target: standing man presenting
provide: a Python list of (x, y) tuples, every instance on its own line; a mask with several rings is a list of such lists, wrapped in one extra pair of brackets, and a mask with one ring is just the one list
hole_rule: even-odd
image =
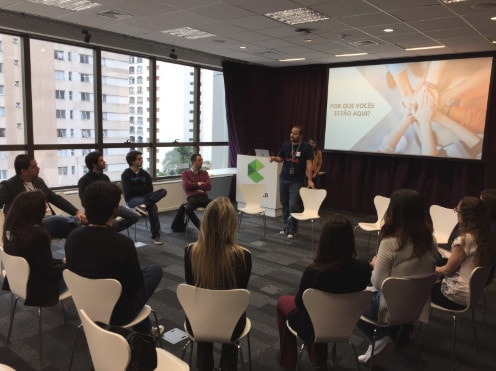
[(152, 179), (148, 172), (142, 169), (143, 158), (141, 152), (132, 149), (126, 156), (126, 160), (129, 166), (122, 174), (121, 178), (124, 196), (126, 202), (129, 207), (133, 208), (144, 216), (148, 215), (153, 243), (157, 245), (162, 245), (160, 219), (159, 221), (158, 209), (156, 203), (166, 196), (167, 192), (164, 188), (153, 192), (153, 186)]
[(206, 207), (211, 200), (207, 195), (207, 191), (211, 190), (211, 183), (207, 170), (202, 170), (203, 160), (202, 156), (199, 154), (193, 154), (191, 157), (191, 161), (192, 165), (191, 169), (184, 170), (181, 175), (182, 181), (182, 185), (185, 191), (187, 198), (187, 202), (185, 208), (185, 212), (198, 230), (200, 227), (200, 221), (194, 211), (199, 207)]
[[(103, 171), (106, 165), (102, 153), (95, 151), (88, 154), (85, 158), (86, 165), (89, 171), (83, 176), (79, 180), (78, 184), (79, 196), (82, 202), (85, 188), (96, 181), (110, 182), (109, 178)], [(118, 232), (122, 231), (128, 228), (138, 222), (139, 218), (138, 214), (131, 209), (119, 205), (117, 217), (121, 217), (113, 219), (112, 227)]]
[[(39, 168), (36, 160), (31, 155), (21, 154), (15, 158), (14, 165), (16, 175), (2, 183), (0, 187), (0, 207), (4, 207), (4, 213), (7, 213), (9, 206), (17, 195), (26, 191), (33, 191), (37, 189), (41, 190), (45, 195), (47, 203), (46, 214), (43, 220), (43, 224), (50, 234), (52, 238), (66, 238), (69, 232), (83, 224), (87, 223), (86, 216), (66, 199), (50, 190), (43, 179), (39, 177)], [(56, 215), (50, 204), (51, 204), (72, 216), (67, 217), (60, 215)]]
[(294, 212), (301, 212), (303, 208), (301, 199), (299, 193), (300, 188), (304, 186), (306, 177), (308, 180), (308, 188), (314, 188), (314, 183), (312, 177), (312, 169), (313, 151), (311, 146), (307, 143), (303, 141), (303, 129), (299, 126), (293, 126), (290, 133), (290, 140), (284, 143), (277, 156), (270, 156), (269, 162), (283, 162), (282, 169), (280, 175), (280, 199), (285, 227), (280, 233), (286, 235), (288, 239), (295, 238), (297, 231), (297, 221), (289, 215)]

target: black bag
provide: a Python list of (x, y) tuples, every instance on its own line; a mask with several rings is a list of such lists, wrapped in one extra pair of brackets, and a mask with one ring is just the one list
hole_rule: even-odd
[(172, 231), (177, 232), (182, 232), (186, 230), (187, 222), (186, 213), (185, 211), (186, 207), (186, 203), (185, 203), (180, 206), (172, 223), (171, 226)]
[(98, 325), (104, 329), (118, 334), (124, 337), (127, 341), (130, 347), (131, 353), (130, 361), (126, 368), (126, 371), (154, 371), (157, 367), (157, 357), (155, 340), (152, 336), (135, 331), (134, 330), (112, 325), (107, 325), (97, 322)]

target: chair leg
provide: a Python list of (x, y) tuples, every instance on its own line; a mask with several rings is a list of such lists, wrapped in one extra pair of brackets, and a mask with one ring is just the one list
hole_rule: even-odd
[[(377, 328), (374, 328), (372, 340), (372, 350), (371, 357), (373, 358), (375, 351), (376, 336)], [(369, 362), (369, 368), (371, 371), (373, 362)]]
[(487, 320), (486, 316), (487, 310), (487, 300), (485, 287), (482, 294), (483, 306), (483, 319), (484, 333), (485, 341), (487, 341)]
[(302, 343), (302, 345), (300, 347), (298, 354), (297, 362), (295, 370), (299, 370), (299, 366), (301, 359), (303, 350), (304, 350), (306, 346), (305, 343)]
[(238, 232), (239, 232), (242, 219), (242, 212), (240, 212), (242, 211), (238, 212)]
[(62, 311), (64, 320), (64, 325), (67, 325), (67, 323), (66, 310), (65, 305), (63, 300), (61, 300), (60, 303), (62, 307)]
[(251, 352), (251, 344), (250, 335), (248, 332), (247, 336), (248, 348), (248, 354), (249, 370), (251, 371), (252, 369)]
[(311, 231), (312, 237), (312, 252), (314, 248), (314, 220), (312, 220), (314, 219), (310, 220), (312, 228), (312, 233)]
[(335, 343), (333, 343), (332, 350), (333, 362), (333, 366), (335, 366), (336, 362), (336, 358), (337, 344)]
[(477, 332), (476, 327), (475, 314), (475, 310), (473, 305), (471, 308), (472, 322), (473, 326), (474, 338), (476, 346), (477, 346), (478, 341), (477, 340)]
[(356, 349), (356, 348), (353, 343), (349, 340), (348, 342), (352, 349), (353, 353), (357, 366), (357, 371), (360, 371), (360, 366), (361, 368), (360, 362), (358, 360), (358, 355)]
[(452, 362), (456, 361), (455, 360), (455, 346), (456, 338), (457, 324), (456, 317), (453, 313), (452, 315), (453, 321), (453, 331), (452, 346), (452, 350), (451, 354)]
[(72, 370), (72, 367), (74, 359), (77, 346), (78, 340), (83, 328), (82, 325), (83, 324), (80, 324), (77, 329), (77, 331), (74, 343), (69, 365), (68, 369), (69, 371)]
[(39, 351), (40, 363), (42, 366), (43, 362), (42, 356), (43, 352), (42, 336), (42, 332), (41, 313), (42, 309), (40, 306), (38, 309), (38, 319), (39, 337)]
[(267, 239), (266, 234), (267, 236), (267, 231), (266, 218), (265, 211), (263, 214), (264, 230), (264, 239)]
[[(10, 322), (7, 337), (6, 344), (9, 344), (9, 342), (12, 330), (13, 324), (13, 320), (15, 313), (17, 304), (19, 297), (16, 297), (13, 302), (13, 304), (11, 308), (11, 311)], [(13, 295), (12, 298), (14, 297)]]

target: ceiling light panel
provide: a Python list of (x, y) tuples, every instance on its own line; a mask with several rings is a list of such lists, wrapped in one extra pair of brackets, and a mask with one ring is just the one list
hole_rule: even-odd
[(44, 5), (53, 6), (58, 8), (65, 9), (73, 11), (80, 11), (85, 10), (96, 7), (101, 6), (102, 4), (86, 0), (28, 0), (28, 2)]
[(297, 9), (292, 9), (269, 13), (264, 14), (265, 16), (284, 23), (289, 25), (293, 25), (312, 22), (320, 21), (329, 19), (329, 17), (312, 9), (308, 8), (295, 8)]
[(189, 27), (181, 27), (183, 28), (179, 28), (162, 31), (160, 32), (174, 36), (181, 37), (187, 39), (198, 39), (212, 37), (217, 35)]

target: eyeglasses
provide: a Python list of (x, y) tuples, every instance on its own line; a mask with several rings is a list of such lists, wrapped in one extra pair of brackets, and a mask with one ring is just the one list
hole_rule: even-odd
[(453, 209), (454, 213), (461, 213), (460, 209), (457, 207), (456, 207)]

